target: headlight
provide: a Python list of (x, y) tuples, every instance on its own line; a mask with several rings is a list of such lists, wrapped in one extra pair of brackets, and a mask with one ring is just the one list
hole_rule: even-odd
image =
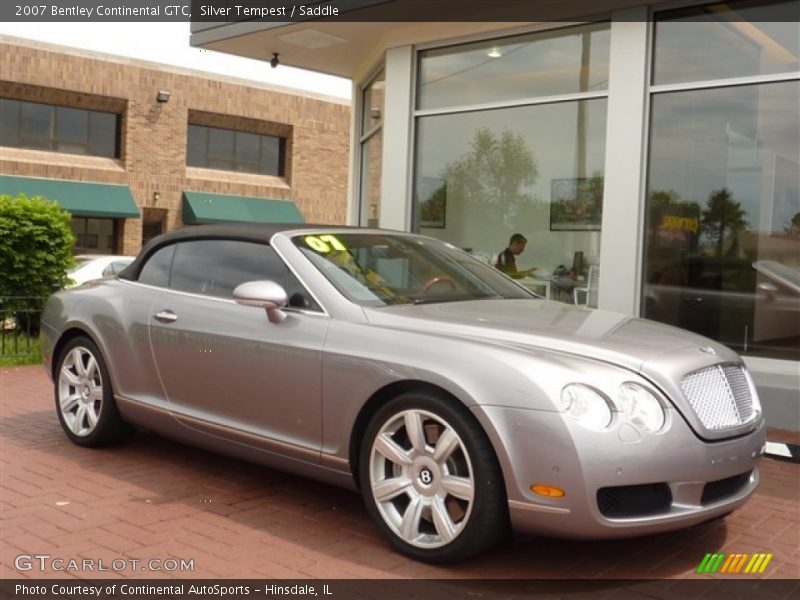
[(568, 413), (577, 422), (583, 426), (596, 431), (601, 431), (610, 425), (612, 418), (612, 412), (607, 399), (594, 390), (586, 386), (577, 384), (569, 384), (563, 388), (561, 396), (561, 409)]
[(750, 389), (752, 405), (753, 411), (756, 415), (761, 413), (762, 409), (760, 401), (757, 390), (751, 375), (748, 369), (743, 366), (742, 369), (744, 373)]
[(652, 432), (660, 430), (665, 422), (665, 413), (661, 404), (650, 390), (636, 383), (628, 382), (621, 385), (619, 391), (620, 402), (622, 410), (633, 424), (642, 429)]

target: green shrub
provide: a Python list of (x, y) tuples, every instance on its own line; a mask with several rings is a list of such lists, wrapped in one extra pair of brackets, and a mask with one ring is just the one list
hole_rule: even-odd
[[(29, 197), (21, 194), (17, 196), (0, 195), (0, 298), (4, 300), (5, 307), (33, 309), (41, 307), (45, 298), (52, 293), (54, 286), (63, 286), (67, 280), (67, 270), (75, 264), (72, 254), (75, 239), (72, 231), (70, 214), (59, 207), (56, 203), (41, 196)], [(31, 301), (10, 301), (9, 297), (31, 297), (40, 299)]]

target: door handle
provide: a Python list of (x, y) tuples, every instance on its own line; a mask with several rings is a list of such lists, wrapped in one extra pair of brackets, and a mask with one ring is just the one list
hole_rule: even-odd
[(175, 313), (170, 310), (163, 310), (152, 315), (155, 319), (161, 322), (168, 323), (176, 321), (178, 317)]

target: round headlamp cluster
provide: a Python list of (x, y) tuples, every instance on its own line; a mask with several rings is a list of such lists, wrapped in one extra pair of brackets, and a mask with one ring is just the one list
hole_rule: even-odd
[(561, 408), (572, 416), (574, 420), (590, 430), (601, 431), (610, 425), (613, 417), (611, 408), (605, 397), (595, 390), (587, 386), (579, 384), (569, 384), (562, 390), (561, 399)]
[(661, 404), (651, 391), (641, 385), (631, 382), (626, 382), (619, 387), (619, 397), (621, 401), (622, 412), (627, 415), (631, 423), (640, 429), (651, 432), (659, 431), (665, 423), (666, 416)]
[(615, 411), (622, 413), (631, 424), (644, 431), (653, 432), (659, 431), (665, 424), (666, 414), (662, 405), (654, 393), (644, 386), (633, 382), (626, 382), (619, 386), (615, 400), (611, 400), (597, 390), (582, 384), (570, 384), (564, 387), (561, 394), (560, 403), (561, 410), (569, 414), (576, 422), (589, 429), (599, 431), (606, 429), (612, 424)]

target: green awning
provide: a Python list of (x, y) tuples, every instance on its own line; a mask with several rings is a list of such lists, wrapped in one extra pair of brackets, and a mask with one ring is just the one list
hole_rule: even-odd
[(188, 224), (236, 222), (267, 223), (305, 223), (304, 219), (294, 202), (290, 201), (248, 197), (189, 191), (184, 191), (183, 196), (183, 222)]
[(20, 194), (31, 196), (43, 196), (58, 203), (61, 207), (76, 216), (111, 217), (116, 218), (139, 217), (140, 213), (128, 186), (124, 185), (37, 178), (7, 176), (3, 175), (0, 179), (0, 194), (14, 196)]

